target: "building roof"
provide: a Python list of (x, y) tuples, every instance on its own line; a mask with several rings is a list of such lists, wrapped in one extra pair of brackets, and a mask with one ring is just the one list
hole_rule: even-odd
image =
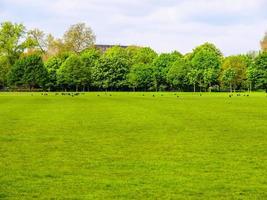
[(123, 48), (127, 48), (129, 46), (121, 45), (111, 45), (101, 44), (97, 44), (94, 46), (104, 52), (108, 49), (113, 47), (116, 46)]

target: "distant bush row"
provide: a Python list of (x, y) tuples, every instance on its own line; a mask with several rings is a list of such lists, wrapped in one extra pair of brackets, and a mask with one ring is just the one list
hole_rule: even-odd
[(267, 91), (267, 52), (260, 52), (258, 55), (252, 54), (224, 57), (219, 49), (212, 44), (206, 43), (197, 47), (190, 53), (183, 55), (178, 52), (158, 54), (150, 48), (144, 47), (131, 46), (124, 48), (117, 46), (112, 47), (104, 52), (94, 46), (94, 35), (91, 30), (83, 24), (79, 24), (72, 26), (64, 35), (63, 39), (54, 39), (51, 35), (45, 36), (43, 32), (36, 29), (31, 31), (26, 32), (24, 26), (20, 24), (13, 24), (10, 22), (3, 22), (0, 28), (0, 87), (3, 89), (16, 89), (21, 88), (49, 90), (49, 91), (70, 90), (82, 91), (101, 90), (127, 91), (131, 90), (138, 91), (168, 91), (172, 90), (187, 91), (257, 90), (262, 89)]

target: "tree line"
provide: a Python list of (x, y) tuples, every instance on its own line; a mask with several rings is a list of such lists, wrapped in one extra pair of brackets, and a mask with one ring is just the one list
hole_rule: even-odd
[(112, 47), (103, 52), (95, 46), (95, 36), (91, 28), (82, 23), (72, 25), (65, 33), (62, 38), (55, 38), (50, 34), (46, 34), (39, 29), (27, 30), (24, 25), (10, 22), (2, 22), (0, 28), (0, 89), (15, 90), (22, 88), (26, 88), (30, 90), (37, 89), (48, 91), (84, 91), (99, 90), (122, 91), (169, 91), (173, 90), (180, 91), (224, 91), (245, 90), (267, 90), (267, 51), (224, 57), (220, 50), (214, 45), (210, 43), (206, 43), (197, 47), (190, 52), (184, 55), (176, 51), (169, 53), (157, 54), (153, 49), (146, 47), (131, 46), (124, 48), (117, 46)]

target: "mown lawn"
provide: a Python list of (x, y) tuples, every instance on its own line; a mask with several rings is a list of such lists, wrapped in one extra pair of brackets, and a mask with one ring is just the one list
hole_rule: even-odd
[(265, 93), (253, 93), (248, 96), (234, 96), (230, 98), (227, 93), (213, 94), (173, 93), (89, 93), (75, 97), (56, 95), (50, 92), (48, 96), (43, 96), (39, 93), (0, 93), (0, 199), (139, 199), (267, 199), (267, 98)]

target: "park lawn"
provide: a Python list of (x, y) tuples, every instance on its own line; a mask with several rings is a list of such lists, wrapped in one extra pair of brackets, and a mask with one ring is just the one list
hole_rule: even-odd
[(203, 93), (202, 95), (190, 93), (102, 93), (88, 93), (76, 97), (56, 95), (52, 93), (42, 97), (41, 93), (0, 93), (0, 199), (155, 199), (267, 199), (267, 96), (263, 93), (252, 93), (248, 96), (237, 96), (235, 93), (231, 99), (227, 93)]

